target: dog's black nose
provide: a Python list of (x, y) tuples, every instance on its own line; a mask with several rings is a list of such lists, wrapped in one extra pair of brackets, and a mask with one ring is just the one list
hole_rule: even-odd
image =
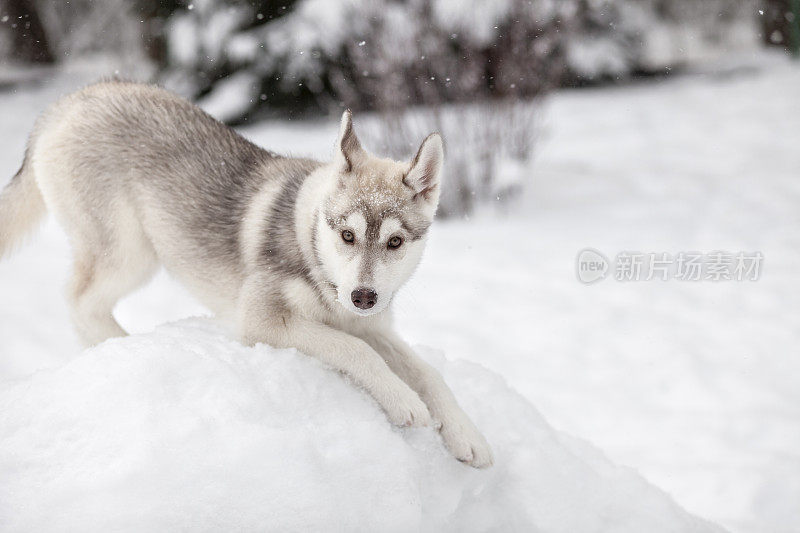
[(358, 288), (351, 292), (351, 299), (354, 305), (359, 308), (364, 310), (372, 308), (375, 304), (377, 299), (377, 294), (373, 290), (366, 288)]

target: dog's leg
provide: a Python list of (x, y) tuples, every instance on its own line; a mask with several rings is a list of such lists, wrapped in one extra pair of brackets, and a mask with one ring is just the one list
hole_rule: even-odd
[(112, 312), (117, 301), (122, 297), (148, 280), (155, 271), (155, 257), (144, 249), (138, 257), (120, 257), (116, 250), (98, 254), (81, 247), (76, 249), (73, 275), (69, 289), (69, 295), (72, 306), (72, 316), (74, 324), (83, 343), (89, 347), (112, 337), (119, 337), (127, 335), (114, 318)]
[(76, 252), (73, 274), (69, 290), (69, 296), (72, 306), (72, 319), (79, 336), (84, 345), (92, 346), (112, 337), (121, 337), (127, 334), (117, 323), (112, 314), (113, 307), (116, 302), (116, 295), (109, 294), (108, 287), (112, 274), (103, 264), (102, 258), (97, 258), (91, 253)]
[(123, 206), (118, 208), (115, 215), (97, 219), (96, 224), (65, 224), (72, 241), (74, 257), (74, 270), (69, 289), (69, 296), (72, 306), (72, 318), (79, 335), (85, 345), (92, 346), (109, 338), (127, 335), (114, 318), (112, 312), (117, 301), (148, 281), (155, 272), (158, 264), (156, 254), (138, 222), (128, 209)]
[(385, 361), (363, 340), (323, 324), (296, 316), (280, 305), (270, 305), (257, 291), (247, 292), (247, 282), (239, 308), (242, 341), (249, 345), (262, 342), (277, 348), (294, 347), (308, 355), (317, 358), (327, 365), (349, 376), (372, 396), (384, 410), (392, 423), (399, 426), (426, 426), (432, 423), (428, 409), (418, 395), (388, 367)]
[(444, 442), (449, 451), (459, 460), (479, 469), (493, 465), (493, 456), (487, 441), (458, 404), (453, 394), (438, 371), (417, 356), (408, 344), (392, 331), (377, 331), (365, 336), (365, 340), (382, 356), (392, 370), (404, 380), (411, 388), (417, 392), (428, 407), (435, 423), (441, 424), (440, 431)]

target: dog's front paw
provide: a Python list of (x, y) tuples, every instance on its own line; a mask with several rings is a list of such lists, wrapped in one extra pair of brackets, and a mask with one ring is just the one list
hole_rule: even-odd
[(445, 445), (454, 457), (464, 463), (476, 468), (486, 468), (493, 465), (493, 457), (491, 449), (485, 438), (475, 426), (466, 418), (457, 417), (455, 420), (443, 421), (440, 431)]
[(432, 425), (432, 419), (428, 408), (420, 398), (417, 393), (409, 388), (405, 390), (401, 389), (394, 394), (384, 404), (384, 408), (391, 423), (397, 426), (404, 427), (415, 427), (428, 426)]

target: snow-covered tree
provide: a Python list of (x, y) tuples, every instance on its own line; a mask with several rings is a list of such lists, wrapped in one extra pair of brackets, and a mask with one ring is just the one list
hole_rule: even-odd
[(565, 40), (569, 78), (579, 82), (626, 78), (639, 73), (653, 73), (713, 58), (723, 53), (742, 48), (753, 48), (758, 38), (757, 19), (759, 0), (753, 0), (629, 0), (580, 0), (573, 24)]

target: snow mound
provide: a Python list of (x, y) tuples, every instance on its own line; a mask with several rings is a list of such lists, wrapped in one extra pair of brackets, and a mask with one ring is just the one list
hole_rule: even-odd
[(589, 445), (553, 430), (527, 401), (507, 387), (501, 378), (473, 362), (450, 362), (428, 349), (421, 355), (441, 370), (464, 407), (494, 446), (496, 465), (479, 472), (448, 457), (433, 429), (392, 428), (375, 402), (339, 375), (297, 351), (241, 347), (208, 319), (192, 319), (160, 327), (153, 333), (112, 340), (86, 352), (59, 369), (40, 372), (24, 380), (0, 384), (0, 524), (5, 531), (262, 530), (322, 530), (439, 531), (533, 530), (545, 532), (640, 531), (710, 531), (718, 528), (687, 513), (630, 469), (617, 467)]

